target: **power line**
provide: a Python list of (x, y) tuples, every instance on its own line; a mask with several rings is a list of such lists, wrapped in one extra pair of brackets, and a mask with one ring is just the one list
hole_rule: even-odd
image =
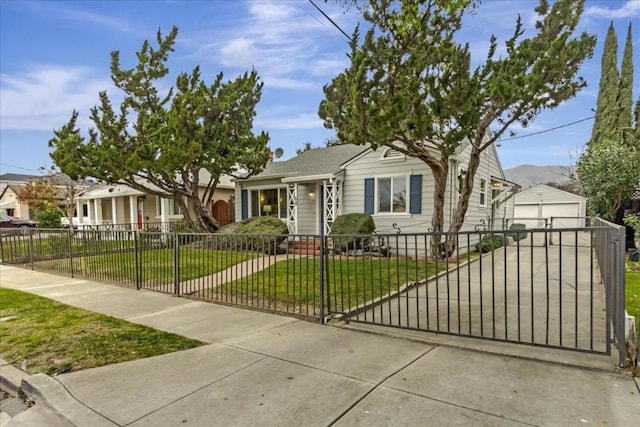
[(17, 169), (34, 172), (41, 172), (41, 171), (30, 169), (14, 165), (4, 163), (0, 163), (0, 165)]
[[(320, 20), (306, 9), (300, 5), (296, 5), (311, 17), (326, 28), (333, 31), (333, 29), (326, 24)], [(350, 40), (345, 40), (339, 35), (336, 36), (340, 38), (340, 39), (348, 43), (349, 41)]]
[(313, 0), (308, 0), (310, 4), (322, 14), (332, 25), (336, 28), (352, 43), (352, 39), (338, 24), (319, 7), (315, 4)]
[(544, 130), (538, 131), (523, 135), (515, 136), (510, 138), (498, 140), (495, 142), (499, 143), (519, 139), (533, 136), (537, 135), (542, 134), (556, 130), (567, 127), (589, 120), (594, 119), (597, 115), (593, 115), (576, 121), (567, 123), (551, 128)]

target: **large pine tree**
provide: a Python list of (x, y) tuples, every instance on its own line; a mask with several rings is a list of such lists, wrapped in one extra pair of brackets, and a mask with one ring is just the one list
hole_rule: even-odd
[(617, 63), (617, 59), (618, 45), (617, 38), (612, 21), (605, 39), (603, 55), (601, 65), (601, 74), (594, 126), (592, 132), (590, 143), (596, 143), (607, 137), (611, 137), (617, 127), (618, 121), (618, 101), (619, 75)]
[(617, 103), (619, 108), (617, 129), (621, 134), (625, 143), (632, 144), (633, 134), (632, 112), (633, 106), (633, 57), (632, 28), (631, 23), (629, 23), (622, 62), (618, 94), (618, 99)]

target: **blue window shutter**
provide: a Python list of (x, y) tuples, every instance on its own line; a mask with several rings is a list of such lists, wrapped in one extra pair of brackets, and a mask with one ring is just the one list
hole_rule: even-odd
[(245, 221), (248, 217), (248, 191), (246, 190), (242, 190), (241, 193), (241, 219)]
[(374, 214), (374, 198), (375, 200), (374, 191), (374, 178), (366, 178), (364, 181), (364, 213)]
[(410, 214), (421, 214), (421, 206), (422, 184), (422, 175), (410, 175)]

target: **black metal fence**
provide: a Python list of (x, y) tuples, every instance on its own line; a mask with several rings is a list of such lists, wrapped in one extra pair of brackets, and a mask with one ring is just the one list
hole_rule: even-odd
[(620, 276), (619, 263), (619, 234), (612, 233), (610, 224), (586, 228), (477, 231), (441, 235), (449, 243), (439, 244), (432, 233), (323, 236), (315, 235), (247, 235), (170, 233), (118, 230), (34, 230), (28, 235), (5, 235), (0, 240), (3, 262), (37, 269), (173, 294), (180, 296), (289, 314), (324, 322), (330, 317), (350, 321), (590, 352), (610, 354), (611, 332), (609, 324), (613, 321), (617, 343), (624, 335), (619, 328), (624, 315), (624, 270)]

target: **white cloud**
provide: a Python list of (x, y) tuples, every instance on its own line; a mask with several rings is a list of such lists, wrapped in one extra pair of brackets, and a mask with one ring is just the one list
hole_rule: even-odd
[(131, 23), (126, 20), (103, 14), (76, 9), (72, 2), (60, 3), (37, 2), (29, 4), (36, 12), (48, 18), (61, 20), (72, 21), (84, 24), (92, 24), (113, 30), (118, 32), (136, 34), (145, 34), (141, 29), (139, 23)]
[(263, 115), (257, 115), (254, 124), (255, 128), (260, 129), (264, 128), (269, 129), (312, 129), (323, 128), (323, 121), (314, 113), (303, 113), (295, 116), (287, 114), (282, 117), (267, 118)]
[(88, 123), (87, 115), (89, 110), (98, 100), (98, 91), (112, 89), (112, 84), (109, 79), (96, 77), (89, 68), (79, 67), (39, 66), (33, 71), (18, 75), (0, 74), (0, 114), (2, 118), (0, 125), (3, 129), (49, 130), (59, 127), (67, 122), (73, 110), (77, 110), (83, 115), (79, 126), (84, 129)]
[(599, 6), (592, 6), (585, 8), (585, 16), (593, 16), (611, 19), (625, 19), (640, 16), (640, 0), (628, 0), (622, 7), (615, 9), (610, 9), (609, 7)]
[[(345, 55), (338, 51), (342, 48), (345, 52), (350, 48), (332, 29), (325, 25), (326, 20), (304, 2), (260, 1), (254, 1), (243, 4), (246, 8), (242, 13), (231, 17), (224, 28), (217, 27), (213, 30), (195, 35), (189, 34), (186, 43), (196, 51), (192, 56), (198, 61), (214, 61), (226, 67), (231, 67), (243, 70), (255, 68), (269, 86), (290, 89), (306, 89), (328, 81), (347, 66), (348, 61)], [(346, 23), (348, 16), (344, 15), (339, 7), (325, 3), (322, 8), (341, 24), (349, 33), (354, 25)]]

